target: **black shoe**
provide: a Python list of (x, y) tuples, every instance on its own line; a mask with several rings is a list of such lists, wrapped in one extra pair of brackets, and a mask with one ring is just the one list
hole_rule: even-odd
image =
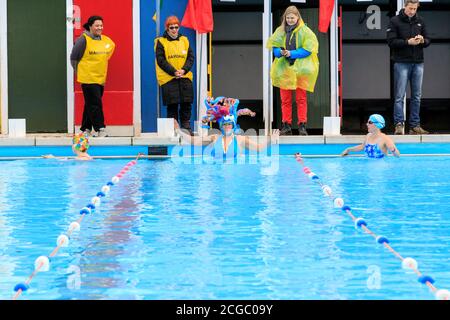
[(185, 132), (192, 136), (194, 135), (192, 130), (191, 128), (190, 121), (189, 119), (187, 120), (181, 120), (181, 130), (186, 130), (183, 132)]
[(306, 123), (300, 123), (299, 125), (298, 132), (299, 130), (299, 135), (305, 136), (309, 135), (308, 134), (306, 130)]
[(292, 130), (291, 125), (287, 123), (283, 123), (282, 127), (280, 131), (280, 135), (292, 135)]

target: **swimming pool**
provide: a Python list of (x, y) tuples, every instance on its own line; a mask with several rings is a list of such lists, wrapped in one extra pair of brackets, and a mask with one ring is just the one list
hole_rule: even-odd
[[(86, 216), (81, 225), (81, 231), (73, 234), (68, 247), (62, 249), (51, 261), (50, 271), (40, 273), (34, 278), (28, 291), (22, 294), (21, 299), (435, 299), (428, 288), (417, 281), (417, 275), (404, 272), (400, 262), (370, 237), (354, 227), (350, 218), (337, 208), (303, 172), (293, 156), (275, 156), (249, 164), (198, 164), (180, 159), (164, 160), (140, 160), (102, 202), (94, 214)], [(362, 158), (313, 158), (305, 160), (315, 173), (352, 207), (353, 211), (367, 220), (372, 230), (389, 238), (393, 247), (405, 257), (415, 257), (422, 272), (433, 277), (439, 289), (450, 289), (449, 251), (450, 235), (450, 174), (448, 170), (450, 157), (394, 157), (375, 161)], [(11, 299), (15, 285), (25, 280), (33, 270), (35, 258), (53, 251), (57, 236), (64, 233), (71, 222), (79, 218), (79, 211), (128, 161), (123, 159), (86, 162), (38, 160), (0, 161), (0, 299)]]

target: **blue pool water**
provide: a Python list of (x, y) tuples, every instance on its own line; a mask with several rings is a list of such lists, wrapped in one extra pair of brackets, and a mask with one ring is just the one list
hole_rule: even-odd
[[(360, 229), (356, 230), (350, 218), (333, 204), (305, 174), (292, 156), (274, 157), (250, 164), (197, 164), (179, 159), (171, 160), (141, 160), (111, 191), (94, 214), (84, 218), (80, 231), (72, 236), (69, 247), (61, 249), (56, 257), (52, 258), (50, 271), (37, 274), (30, 287), (19, 299), (435, 299), (428, 288), (417, 281), (417, 275), (404, 272), (399, 260)], [(351, 207), (355, 215), (364, 217), (373, 231), (389, 238), (392, 246), (404, 257), (413, 257), (418, 261), (420, 271), (435, 278), (437, 289), (450, 289), (450, 192), (449, 157), (406, 157), (398, 159), (391, 158), (380, 160), (370, 160), (363, 158), (315, 158), (305, 159), (307, 165)], [(34, 262), (38, 256), (50, 254), (59, 235), (65, 233), (70, 223), (78, 219), (80, 211), (111, 177), (121, 170), (128, 160), (97, 160), (89, 162), (46, 160), (20, 160), (16, 161), (0, 161), (0, 299), (11, 299), (15, 285), (26, 280), (33, 270)]]
[[(292, 155), (300, 150), (303, 155), (338, 155), (346, 148), (356, 144), (321, 144), (305, 144), (300, 147), (296, 144), (282, 144), (273, 146), (269, 153), (276, 155)], [(33, 147), (25, 146), (2, 146), (0, 149), (0, 160), (4, 157), (39, 157), (45, 154), (52, 154), (56, 156), (73, 156), (71, 146), (59, 147), (61, 146), (37, 146)], [(397, 146), (403, 155), (429, 154), (443, 154), (450, 155), (450, 143), (397, 143)], [(149, 146), (96, 146), (89, 150), (89, 154), (93, 156), (124, 156), (133, 157), (139, 153), (148, 154)], [(210, 154), (212, 149), (197, 147), (180, 146), (167, 146), (167, 154), (170, 155), (174, 154), (178, 155), (187, 154), (191, 155), (206, 154)], [(362, 151), (354, 154), (363, 155)], [(365, 137), (361, 137), (362, 142)], [(164, 149), (161, 145), (159, 148)]]

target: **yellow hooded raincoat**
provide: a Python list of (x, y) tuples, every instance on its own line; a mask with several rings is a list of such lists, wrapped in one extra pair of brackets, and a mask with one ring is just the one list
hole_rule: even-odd
[[(290, 65), (288, 60), (285, 57), (275, 58), (270, 71), (273, 86), (288, 90), (293, 90), (300, 88), (313, 93), (319, 70), (318, 49), (318, 41), (316, 36), (310, 28), (300, 19), (299, 25), (292, 33), (292, 37), (296, 37), (296, 48), (302, 48), (312, 53), (306, 58), (296, 59), (294, 64)], [(275, 31), (269, 39), (267, 44), (267, 48), (271, 49), (275, 47), (285, 47), (286, 39), (286, 33), (281, 25)]]

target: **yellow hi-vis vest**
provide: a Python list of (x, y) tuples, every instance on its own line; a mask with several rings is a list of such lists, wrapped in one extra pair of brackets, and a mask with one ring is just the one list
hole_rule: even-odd
[[(182, 69), (187, 59), (189, 46), (189, 42), (186, 36), (182, 36), (177, 40), (170, 41), (164, 37), (160, 37), (155, 39), (155, 47), (154, 45), (155, 52), (158, 41), (161, 43), (164, 48), (166, 60), (177, 70)], [(175, 76), (169, 75), (159, 67), (156, 61), (155, 61), (157, 81), (160, 86), (170, 81), (175, 78)], [(192, 80), (193, 76), (192, 72), (187, 72), (183, 77)]]
[(86, 49), (83, 56), (78, 65), (77, 72), (77, 82), (84, 84), (99, 84), (104, 85), (106, 81), (107, 76), (108, 62), (114, 52), (115, 44), (109, 37), (102, 35), (100, 40), (93, 40), (90, 36), (83, 34), (86, 40)]

